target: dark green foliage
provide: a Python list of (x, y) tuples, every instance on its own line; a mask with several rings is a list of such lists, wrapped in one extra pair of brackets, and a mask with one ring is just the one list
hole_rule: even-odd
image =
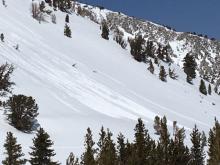
[(107, 132), (105, 132), (103, 126), (101, 129), (100, 138), (98, 144), (99, 149), (97, 163), (100, 165), (116, 165), (117, 163), (117, 157), (116, 152), (115, 145), (112, 139), (112, 134), (107, 128)]
[(153, 125), (155, 132), (155, 134), (159, 135), (160, 133), (161, 126), (160, 117), (158, 116), (156, 116), (154, 120), (154, 127)]
[(148, 70), (153, 74), (154, 74), (154, 67), (152, 61), (150, 59)]
[(153, 148), (154, 141), (150, 138), (150, 136), (145, 128), (145, 126), (142, 120), (140, 119), (138, 119), (138, 122), (134, 129), (135, 133), (134, 147), (135, 157), (135, 165), (152, 164), (151, 153), (153, 152), (151, 152)]
[(85, 141), (84, 145), (85, 147), (85, 151), (82, 156), (82, 160), (81, 164), (84, 165), (96, 165), (96, 161), (95, 160), (94, 155), (96, 152), (96, 150), (94, 148), (95, 142), (94, 142), (92, 137), (92, 133), (89, 127), (87, 130), (87, 133), (85, 137)]
[(7, 133), (6, 141), (4, 145), (4, 147), (6, 151), (6, 152), (3, 153), (6, 155), (5, 161), (4, 159), (2, 162), (2, 164), (5, 165), (24, 165), (26, 162), (26, 160), (21, 158), (25, 155), (22, 152), (22, 148), (20, 144), (17, 144), (17, 139), (13, 136), (14, 135), (10, 132)]
[(5, 34), (1, 33), (0, 38), (3, 43), (4, 41), (4, 35)]
[(220, 159), (220, 125), (218, 121), (216, 119), (215, 122), (215, 126), (211, 129), (209, 133), (208, 143), (209, 151), (208, 149), (208, 153), (209, 159), (208, 157), (207, 164), (210, 165), (219, 165)]
[(14, 96), (10, 97), (5, 106), (7, 118), (12, 126), (13, 126), (17, 129), (24, 132), (28, 132), (33, 131), (34, 127), (36, 123), (36, 118), (38, 115), (38, 106), (35, 101), (31, 96), (29, 97), (22, 95), (12, 95)]
[(67, 14), (65, 18), (65, 22), (68, 23), (69, 23), (69, 15)]
[(154, 52), (154, 46), (152, 41), (147, 41), (147, 45), (145, 51), (145, 53), (147, 57), (151, 57), (154, 58), (155, 57)]
[(107, 24), (104, 20), (102, 23), (102, 28), (101, 26), (102, 32), (102, 34), (101, 35), (103, 39), (109, 40), (109, 29)]
[(175, 72), (174, 68), (172, 71), (169, 67), (169, 77), (174, 80), (177, 80), (178, 76)]
[(212, 93), (212, 88), (210, 84), (209, 83), (208, 90), (208, 94), (211, 95)]
[(164, 55), (162, 50), (162, 46), (160, 45), (159, 44), (157, 51), (157, 55), (158, 59), (159, 59), (163, 61), (164, 59)]
[(174, 140), (172, 139), (170, 143), (170, 148), (171, 150), (170, 155), (171, 153), (170, 160), (171, 158), (170, 162), (172, 162), (169, 164), (184, 165), (185, 165), (189, 163), (190, 161), (190, 155), (188, 147), (184, 145), (185, 133), (185, 132), (184, 128), (180, 129), (177, 129), (174, 136)]
[(183, 67), (185, 74), (186, 72), (187, 77), (187, 79), (186, 77), (188, 83), (192, 84), (192, 79), (196, 78), (196, 68), (197, 66), (194, 56), (193, 56), (188, 53), (185, 57), (183, 63), (184, 61)]
[(15, 83), (10, 80), (12, 78), (10, 77), (14, 70), (14, 69), (13, 65), (10, 65), (6, 63), (6, 64), (1, 65), (0, 68), (0, 96), (5, 96), (8, 94), (6, 93), (11, 93), (11, 89), (14, 84), (15, 86)]
[(126, 149), (125, 139), (124, 135), (121, 133), (120, 133), (117, 138), (117, 143), (118, 143), (117, 147), (118, 163), (120, 165), (126, 165), (127, 159), (127, 150), (126, 152), (127, 147)]
[(52, 157), (55, 156), (54, 150), (51, 148), (53, 144), (54, 143), (50, 140), (50, 136), (45, 132), (43, 128), (40, 128), (37, 132), (36, 136), (33, 140), (33, 147), (31, 147), (32, 152), (29, 153), (31, 157), (29, 162), (30, 162), (31, 165), (59, 165), (59, 163), (52, 160)]
[(159, 77), (161, 81), (166, 82), (167, 80), (166, 81), (167, 74), (163, 65), (162, 67), (161, 65), (160, 70)]
[(158, 65), (159, 64), (158, 59), (156, 56), (154, 59), (154, 63)]
[(190, 164), (195, 165), (202, 165), (204, 164), (204, 160), (205, 156), (203, 143), (201, 131), (200, 133), (197, 127), (198, 126), (195, 126), (192, 133), (190, 134), (191, 138), (192, 145), (191, 150), (191, 160)]
[(199, 90), (202, 94), (207, 95), (207, 91), (206, 86), (204, 80), (201, 79)]
[(71, 152), (69, 156), (66, 161), (66, 165), (80, 165), (79, 160), (78, 158), (75, 158), (74, 154)]
[(144, 52), (143, 45), (145, 41), (143, 37), (140, 35), (138, 36), (136, 36), (135, 39), (131, 40), (130, 41), (131, 52), (130, 50), (131, 54), (132, 56), (133, 54), (134, 59), (138, 61), (139, 62), (145, 61), (144, 60)]
[(163, 117), (160, 122), (160, 126), (159, 135), (160, 135), (159, 140), (158, 148), (160, 155), (162, 164), (168, 164), (169, 162), (170, 157), (169, 150), (170, 139), (170, 135), (168, 131), (167, 125), (167, 121), (166, 117)]
[(70, 38), (71, 38), (71, 31), (70, 27), (66, 24), (65, 23), (64, 31), (64, 35)]

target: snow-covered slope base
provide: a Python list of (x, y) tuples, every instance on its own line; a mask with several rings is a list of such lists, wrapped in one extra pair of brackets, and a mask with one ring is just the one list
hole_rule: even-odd
[[(70, 17), (70, 26), (72, 30), (72, 39), (63, 36), (63, 32), (65, 21), (65, 14), (60, 12), (56, 12), (57, 20), (57, 24), (47, 23), (39, 23), (31, 17), (30, 8), (31, 0), (7, 0), (7, 9), (0, 4), (0, 33), (4, 33), (5, 37), (5, 43), (0, 42), (0, 60), (1, 64), (6, 62), (14, 64), (16, 69), (13, 76), (13, 80), (16, 84), (14, 91), (16, 94), (20, 93), (33, 96), (36, 100), (40, 107), (38, 120), (42, 127), (51, 135), (51, 139), (55, 141), (55, 150), (57, 154), (56, 159), (64, 163), (66, 158), (71, 151), (80, 155), (83, 148), (83, 139), (87, 127), (91, 127), (97, 140), (98, 132), (102, 125), (109, 127), (116, 136), (120, 131), (127, 137), (133, 139), (133, 129), (138, 117), (145, 119), (148, 128), (153, 132), (152, 125), (155, 115), (161, 116), (166, 115), (168, 119), (168, 124), (172, 127), (172, 121), (177, 121), (189, 131), (195, 123), (202, 129), (207, 132), (213, 123), (215, 116), (220, 116), (220, 97), (214, 94), (211, 96), (201, 96), (198, 91), (198, 80), (195, 80), (195, 85), (190, 85), (185, 82), (185, 74), (176, 66), (179, 77), (178, 81), (168, 79), (167, 83), (159, 81), (157, 75), (153, 75), (148, 72), (146, 64), (139, 63), (133, 60), (128, 50), (124, 50), (112, 40), (108, 41), (101, 38), (99, 26), (85, 18), (72, 14)], [(16, 131), (13, 127), (9, 126), (2, 111), (0, 109), (0, 146), (4, 143), (5, 136), (7, 131), (13, 131), (18, 138), (18, 142), (22, 144), (26, 157), (28, 157), (29, 147), (32, 143), (33, 134), (29, 135)], [(0, 162), (3, 158), (3, 148), (0, 147)], [(19, 44), (19, 51), (15, 50), (14, 46)], [(72, 67), (73, 63), (77, 66)]]

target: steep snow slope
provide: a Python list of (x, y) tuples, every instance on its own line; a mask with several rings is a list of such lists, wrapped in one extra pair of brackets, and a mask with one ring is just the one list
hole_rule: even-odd
[[(207, 132), (213, 123), (215, 116), (220, 116), (220, 97), (214, 94), (211, 96), (201, 96), (198, 91), (198, 80), (195, 80), (195, 85), (190, 85), (185, 82), (185, 75), (179, 67), (174, 65), (180, 77), (178, 81), (168, 79), (168, 83), (164, 83), (158, 80), (158, 76), (149, 73), (145, 64), (139, 63), (133, 60), (128, 50), (124, 50), (111, 39), (109, 41), (103, 40), (100, 36), (100, 30), (98, 25), (85, 18), (72, 14), (70, 17), (70, 26), (72, 30), (72, 39), (63, 36), (64, 20), (65, 14), (60, 12), (56, 12), (57, 20), (57, 24), (50, 23), (50, 18), (48, 18), (49, 23), (39, 23), (31, 17), (30, 10), (31, 0), (7, 0), (7, 9), (0, 4), (0, 33), (5, 33), (5, 43), (0, 42), (0, 59), (1, 63), (12, 63), (16, 68), (12, 79), (17, 83), (13, 92), (33, 96), (36, 100), (40, 107), (38, 120), (41, 125), (51, 136), (55, 142), (56, 158), (63, 163), (70, 152), (81, 154), (83, 147), (83, 138), (87, 127), (91, 127), (95, 134), (96, 140), (101, 125), (108, 127), (117, 135), (120, 130), (127, 137), (132, 139), (134, 126), (138, 117), (143, 118), (152, 133), (152, 125), (155, 115), (161, 116), (166, 115), (169, 121), (168, 124), (172, 127), (172, 121), (177, 120), (180, 125), (185, 127), (189, 132), (195, 123), (202, 129)], [(0, 110), (0, 146), (3, 145), (5, 136), (7, 131), (13, 131), (18, 138), (18, 142), (22, 143), (26, 156), (32, 143), (33, 134), (29, 135), (17, 131), (8, 125), (2, 110)], [(20, 50), (18, 51), (14, 49), (15, 44), (19, 44)], [(3, 148), (0, 151), (0, 162), (3, 158)], [(76, 63), (76, 67), (71, 66)], [(212, 103), (216, 104), (214, 107)]]

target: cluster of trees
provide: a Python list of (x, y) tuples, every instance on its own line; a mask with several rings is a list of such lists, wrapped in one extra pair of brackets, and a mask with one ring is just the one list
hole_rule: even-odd
[(72, 7), (72, 1), (70, 0), (45, 0), (46, 4), (47, 3), (52, 7), (53, 5), (54, 9), (58, 9), (57, 8), (60, 10), (65, 12)]
[(139, 62), (147, 62), (149, 57), (154, 58), (157, 62), (158, 60), (158, 59), (162, 61), (167, 63), (171, 63), (172, 62), (170, 57), (169, 50), (170, 49), (168, 45), (167, 46), (163, 46), (159, 44), (158, 43), (158, 48), (155, 47), (152, 41), (148, 41), (146, 42), (142, 35), (136, 35), (134, 39), (130, 39), (128, 40), (130, 44), (131, 50), (132, 51), (130, 51), (134, 58), (136, 60)]
[[(30, 132), (36, 129), (39, 125), (36, 119), (38, 115), (38, 106), (33, 98), (23, 95), (12, 95), (8, 100), (4, 101), (0, 101), (0, 105), (4, 108), (7, 119), (12, 126), (13, 126), (17, 129), (24, 132)], [(12, 88), (15, 84), (11, 79), (11, 74), (13, 73), (14, 69), (13, 65), (10, 65), (6, 63), (0, 66), (0, 96), (2, 97), (7, 96), (7, 95), (12, 93)]]
[(33, 146), (31, 147), (30, 158), (29, 160), (25, 159), (23, 154), (21, 145), (17, 143), (17, 138), (10, 132), (7, 133), (6, 140), (4, 146), (5, 150), (4, 154), (6, 155), (5, 159), (2, 162), (3, 165), (23, 165), (27, 163), (25, 162), (28, 162), (32, 165), (59, 165), (58, 161), (53, 161), (52, 159), (55, 154), (54, 150), (52, 148), (53, 143), (50, 138), (50, 137), (47, 132), (45, 132), (43, 128), (40, 128), (37, 132), (36, 137), (34, 137), (33, 142)]
[[(191, 147), (188, 147), (184, 142), (186, 137), (184, 128), (179, 128), (176, 121), (173, 124), (173, 133), (171, 134), (168, 130), (166, 117), (161, 118), (156, 115), (154, 122), (154, 128), (156, 136), (158, 136), (155, 141), (150, 135), (144, 124), (143, 120), (139, 119), (134, 129), (134, 138), (133, 142), (129, 142), (121, 132), (117, 137), (117, 143), (114, 142), (112, 133), (109, 129), (105, 130), (102, 126), (99, 136), (98, 143), (94, 143), (92, 131), (89, 127), (85, 136), (84, 147), (84, 151), (80, 159), (76, 158), (72, 152), (66, 160), (66, 165), (163, 165), (204, 165), (205, 163), (206, 156), (204, 148), (208, 145), (208, 154), (207, 165), (216, 165), (220, 163), (220, 123), (215, 119), (215, 125), (210, 131), (208, 141), (204, 132), (200, 132), (196, 125), (190, 135), (191, 143)], [(28, 161), (31, 165), (42, 164), (58, 165), (60, 163), (52, 159), (55, 154), (54, 150), (52, 147), (53, 143), (49, 135), (41, 127), (37, 132), (36, 136), (33, 140), (33, 146), (31, 147), (30, 158), (29, 160), (24, 159), (23, 156), (21, 145), (16, 143), (18, 142), (11, 132), (8, 132), (4, 146), (5, 150), (5, 159), (1, 162), (5, 165), (9, 165), (13, 164), (22, 165)]]

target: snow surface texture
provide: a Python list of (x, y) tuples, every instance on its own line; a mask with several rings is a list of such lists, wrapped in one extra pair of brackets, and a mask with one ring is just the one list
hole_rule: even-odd
[[(198, 91), (198, 85), (200, 80), (196, 79), (193, 86), (185, 82), (186, 77), (181, 68), (177, 66), (173, 65), (179, 76), (179, 81), (168, 79), (167, 84), (158, 79), (158, 71), (153, 75), (147, 71), (146, 64), (136, 62), (132, 57), (128, 50), (124, 50), (111, 39), (107, 41), (101, 38), (99, 25), (94, 23), (88, 19), (72, 14), (70, 17), (70, 26), (72, 30), (72, 38), (64, 37), (63, 33), (65, 22), (65, 13), (55, 12), (57, 19), (57, 24), (52, 24), (47, 17), (48, 23), (43, 22), (40, 24), (32, 18), (30, 12), (31, 0), (7, 0), (7, 8), (0, 4), (0, 33), (4, 33), (5, 37), (5, 43), (0, 42), (0, 60), (1, 64), (6, 62), (14, 64), (16, 69), (13, 75), (13, 80), (16, 84), (14, 89), (14, 93), (19, 94), (31, 95), (35, 98), (39, 106), (39, 114), (38, 119), (40, 124), (51, 136), (51, 138), (55, 143), (54, 147), (57, 154), (55, 158), (64, 164), (69, 153), (73, 152), (79, 155), (82, 153), (84, 137), (87, 127), (91, 127), (94, 133), (95, 140), (97, 140), (99, 131), (102, 125), (109, 128), (113, 132), (115, 136), (120, 132), (130, 139), (133, 139), (133, 131), (137, 118), (141, 117), (146, 123), (148, 129), (153, 133), (153, 120), (156, 115), (162, 116), (166, 115), (168, 119), (168, 123), (171, 129), (172, 121), (178, 121), (179, 125), (184, 126), (189, 134), (192, 127), (196, 124), (207, 133), (210, 127), (213, 125), (215, 116), (220, 116), (220, 97), (214, 94), (211, 96), (202, 96)], [(25, 134), (16, 130), (8, 124), (3, 114), (3, 110), (0, 110), (0, 147), (4, 144), (5, 136), (7, 131), (12, 131), (22, 145), (27, 159), (34, 134)], [(4, 157), (3, 152), (3, 147), (1, 147), (0, 154), (0, 163)], [(19, 43), (19, 52), (14, 48)], [(189, 136), (187, 136), (187, 142), (190, 142)], [(173, 47), (179, 43), (172, 43)], [(76, 63), (75, 67), (71, 66)], [(215, 107), (212, 103), (216, 103)]]

